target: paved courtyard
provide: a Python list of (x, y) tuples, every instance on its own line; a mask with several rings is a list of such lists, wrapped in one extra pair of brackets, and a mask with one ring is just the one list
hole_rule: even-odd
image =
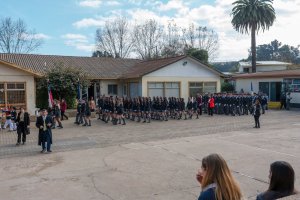
[(39, 154), (40, 148), (37, 144), (37, 130), (33, 127), (29, 136), (27, 144), (16, 148), (16, 133), (4, 131), (0, 132), (0, 200), (15, 200), (19, 199), (28, 200), (118, 200), (180, 200), (197, 199), (200, 188), (194, 176), (201, 165), (201, 158), (211, 153), (220, 153), (225, 157), (234, 175), (240, 184), (246, 199), (255, 199), (257, 193), (264, 191), (267, 187), (269, 167), (270, 163), (277, 160), (284, 160), (291, 163), (297, 173), (296, 187), (300, 191), (300, 111), (270, 111), (261, 118), (261, 129), (253, 129), (253, 120), (251, 116), (216, 116), (212, 117), (204, 116), (197, 120), (171, 120), (167, 122), (140, 123), (130, 122), (125, 126), (106, 124), (93, 118), (92, 127), (82, 127), (73, 124), (73, 119), (64, 122), (64, 129), (58, 130), (53, 130), (54, 142), (52, 154)]

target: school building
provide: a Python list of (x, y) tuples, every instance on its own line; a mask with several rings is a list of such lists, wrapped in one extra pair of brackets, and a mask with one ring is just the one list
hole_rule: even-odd
[(257, 73), (248, 73), (252, 71), (251, 63), (247, 62), (239, 62), (239, 70), (240, 74), (233, 75), (233, 80), (235, 80), (236, 90), (238, 92), (242, 90), (249, 93), (252, 91), (256, 93), (261, 92), (267, 94), (271, 103), (277, 102), (277, 104), (273, 104), (278, 106), (279, 104), (282, 93), (290, 92), (292, 97), (291, 104), (292, 107), (300, 107), (300, 69), (289, 69), (290, 63), (281, 62), (275, 61), (257, 61)]
[(198, 93), (209, 93), (220, 92), (222, 78), (223, 74), (207, 65), (194, 58), (185, 55), (174, 57), (144, 61), (136, 59), (107, 58), (103, 57), (85, 57), (67, 56), (45, 55), (23, 54), (12, 54), (0, 53), (0, 108), (9, 106), (26, 107), (29, 112), (33, 114), (36, 109), (36, 88), (37, 80), (43, 77), (46, 71), (52, 68), (57, 64), (61, 63), (65, 66), (81, 69), (86, 73), (91, 81), (91, 85), (85, 92), (89, 97), (93, 96), (95, 98), (101, 95), (112, 95), (136, 97), (139, 96), (146, 96), (181, 97), (186, 99), (190, 96), (194, 96)]

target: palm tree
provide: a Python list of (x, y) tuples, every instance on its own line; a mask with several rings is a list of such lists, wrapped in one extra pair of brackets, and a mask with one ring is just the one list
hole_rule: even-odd
[(234, 6), (231, 14), (233, 17), (231, 22), (235, 30), (243, 34), (244, 33), (248, 34), (251, 30), (251, 43), (252, 65), (252, 73), (256, 72), (256, 33), (260, 30), (264, 31), (269, 29), (273, 24), (276, 17), (275, 15), (275, 11), (272, 5), (273, 0), (238, 0), (233, 3)]

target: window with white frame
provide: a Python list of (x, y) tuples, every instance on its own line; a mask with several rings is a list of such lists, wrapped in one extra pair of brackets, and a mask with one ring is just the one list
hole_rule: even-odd
[(118, 93), (118, 88), (117, 84), (108, 84), (108, 95), (117, 95)]
[(151, 97), (157, 96), (166, 97), (180, 97), (180, 83), (178, 82), (148, 82), (148, 96)]
[(6, 107), (13, 106), (18, 108), (22, 107), (26, 108), (26, 94), (25, 83), (3, 82), (5, 83), (0, 83), (0, 107)]

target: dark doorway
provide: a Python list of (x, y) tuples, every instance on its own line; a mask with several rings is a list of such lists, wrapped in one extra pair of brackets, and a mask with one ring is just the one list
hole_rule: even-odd
[(278, 101), (276, 102), (280, 101), (281, 90), (282, 82), (271, 82), (270, 85), (270, 100), (273, 101)]
[(269, 93), (270, 89), (269, 91), (270, 87), (269, 89), (270, 83), (271, 82), (259, 82), (259, 91), (265, 94), (267, 94), (267, 96), (270, 96), (270, 91)]
[(88, 99), (92, 98), (91, 97), (95, 98), (95, 94), (94, 87), (95, 83), (91, 83), (91, 84), (88, 89)]

